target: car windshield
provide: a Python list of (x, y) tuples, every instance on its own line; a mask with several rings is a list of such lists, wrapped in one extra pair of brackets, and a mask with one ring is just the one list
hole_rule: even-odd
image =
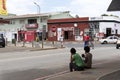
[(118, 37), (116, 36), (111, 36), (107, 37), (107, 39), (118, 39)]

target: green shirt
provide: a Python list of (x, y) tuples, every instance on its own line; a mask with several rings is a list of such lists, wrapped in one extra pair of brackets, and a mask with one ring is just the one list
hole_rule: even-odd
[(84, 66), (84, 62), (78, 53), (77, 53), (73, 55), (73, 61), (77, 66), (81, 67), (82, 66), (83, 67)]

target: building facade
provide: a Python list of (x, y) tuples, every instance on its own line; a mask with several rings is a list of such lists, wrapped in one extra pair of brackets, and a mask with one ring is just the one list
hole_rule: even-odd
[(113, 35), (120, 36), (120, 21), (119, 17), (111, 16), (103, 16), (99, 17), (85, 17), (77, 18), (61, 19), (56, 19), (48, 20), (48, 40), (53, 41), (53, 40), (56, 41), (60, 41), (60, 37), (62, 36), (64, 37), (64, 41), (80, 41), (84, 40), (84, 36), (87, 34), (89, 34), (90, 37), (98, 40), (98, 39)]
[(89, 32), (89, 26), (88, 22), (89, 18), (88, 17), (84, 17), (82, 18), (74, 18), (60, 19), (54, 19), (48, 20), (48, 40), (53, 41), (53, 40), (56, 41), (60, 41), (61, 36), (65, 37), (64, 38), (64, 41), (72, 41), (79, 40), (83, 40), (84, 34)]
[(104, 38), (102, 37), (107, 37), (113, 35), (120, 36), (120, 18), (119, 17), (111, 16), (103, 16), (99, 17), (92, 17), (88, 20), (91, 22), (92, 22), (90, 26), (92, 29), (93, 34), (97, 36), (95, 37)]
[(36, 36), (39, 40), (44, 39), (48, 38), (47, 37), (48, 28), (47, 25), (47, 20), (50, 19), (66, 18), (70, 18), (72, 17), (69, 13), (69, 11), (64, 11), (66, 12), (58, 12), (48, 13), (34, 14), (18, 15), (14, 15), (5, 17), (3, 18), (10, 21), (10, 24), (8, 24), (0, 25), (0, 32), (4, 32), (5, 33), (4, 36), (8, 39), (6, 40), (11, 42), (14, 38), (15, 39), (18, 41), (28, 41), (30, 42), (35, 40), (36, 38)]

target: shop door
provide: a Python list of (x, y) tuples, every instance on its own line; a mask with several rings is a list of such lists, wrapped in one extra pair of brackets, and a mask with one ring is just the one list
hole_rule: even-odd
[(35, 32), (33, 31), (27, 31), (25, 34), (25, 41), (31, 42), (35, 40)]
[(67, 40), (73, 40), (74, 39), (73, 36), (73, 31), (65, 31), (64, 34), (64, 39)]
[(111, 34), (111, 28), (106, 28), (106, 37), (110, 36)]

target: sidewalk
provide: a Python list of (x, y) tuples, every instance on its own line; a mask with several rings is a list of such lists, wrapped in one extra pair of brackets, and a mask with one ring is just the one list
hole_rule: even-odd
[(43, 48), (52, 48), (50, 47), (54, 48), (55, 46), (51, 43), (53, 42), (44, 42), (42, 46), (42, 42), (24, 42), (26, 43), (22, 42), (18, 42), (15, 44), (16, 43), (12, 44), (14, 43), (7, 43), (7, 46), (22, 47), (26, 47), (35, 48), (42, 48), (43, 45)]
[[(120, 76), (119, 75), (114, 77), (115, 78), (109, 78), (108, 76), (104, 76), (105, 75), (111, 73), (115, 71), (118, 71), (118, 74), (120, 74), (120, 71), (117, 70), (120, 70), (120, 60), (116, 60), (116, 61), (108, 63), (101, 64), (95, 65), (94, 64), (92, 69), (84, 70), (86, 71), (81, 71), (69, 72), (64, 74), (51, 77), (47, 77), (46, 79), (34, 79), (37, 80), (120, 80)], [(112, 75), (114, 75), (113, 73)], [(103, 75), (104, 77), (102, 77)]]

